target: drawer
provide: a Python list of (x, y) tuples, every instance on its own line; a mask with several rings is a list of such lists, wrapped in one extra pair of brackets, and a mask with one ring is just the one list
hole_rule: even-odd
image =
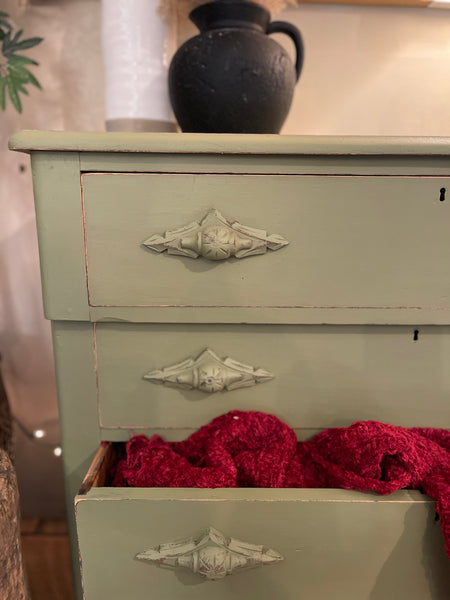
[[(440, 201), (440, 190), (450, 186), (446, 177), (179, 174), (123, 173), (87, 173), (82, 176), (82, 186), (89, 302), (92, 307), (174, 307), (283, 309), (286, 313), (295, 308), (349, 309), (450, 309), (450, 283), (447, 260), (450, 253), (450, 238), (448, 234), (449, 202)], [(163, 248), (176, 247), (176, 252), (195, 255), (204, 251), (209, 242), (220, 244), (224, 252), (237, 247), (244, 257), (219, 260), (171, 254)], [(220, 212), (225, 221), (213, 215), (203, 222), (213, 208)], [(253, 255), (250, 249), (256, 247), (260, 253)], [(190, 225), (183, 233), (173, 233)]]
[[(85, 600), (140, 600), (149, 594), (159, 600), (208, 600), (212, 597), (218, 600), (261, 600), (310, 598), (316, 600), (384, 600), (395, 597), (399, 600), (447, 600), (450, 592), (450, 573), (439, 523), (435, 521), (434, 503), (418, 492), (404, 490), (387, 496), (342, 490), (290, 489), (230, 489), (118, 488), (104, 487), (106, 482), (101, 468), (110, 449), (102, 448), (81, 493), (75, 499), (78, 534)], [(253, 569), (234, 569), (231, 575), (211, 581), (179, 563), (207, 572), (214, 577), (221, 577), (224, 568), (245, 564), (249, 554)], [(228, 562), (223, 557), (232, 548), (238, 556)], [(166, 545), (178, 540), (187, 540), (184, 545)], [(192, 546), (200, 544), (204, 550), (200, 553)], [(148, 551), (148, 560), (136, 557)], [(166, 564), (156, 562), (162, 557), (166, 558)]]
[[(127, 324), (99, 323), (92, 329), (99, 419), (104, 439), (110, 439), (112, 430), (165, 430), (171, 436), (181, 435), (232, 409), (261, 411), (275, 414), (295, 428), (318, 429), (334, 426), (345, 426), (357, 420), (377, 420), (402, 426), (443, 427), (450, 423), (450, 369), (450, 339), (448, 327), (367, 326), (239, 325)], [(70, 342), (70, 331), (67, 338), (58, 337), (65, 346)], [(227, 357), (236, 362), (223, 362)], [(124, 431), (123, 440), (129, 433)]]

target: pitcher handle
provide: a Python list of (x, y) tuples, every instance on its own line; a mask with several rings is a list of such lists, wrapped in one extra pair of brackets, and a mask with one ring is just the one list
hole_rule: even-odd
[(299, 30), (293, 25), (287, 22), (279, 21), (274, 21), (267, 27), (267, 34), (278, 33), (283, 33), (289, 36), (292, 40), (296, 49), (296, 57), (295, 68), (297, 81), (299, 79), (303, 64), (304, 48), (302, 37)]

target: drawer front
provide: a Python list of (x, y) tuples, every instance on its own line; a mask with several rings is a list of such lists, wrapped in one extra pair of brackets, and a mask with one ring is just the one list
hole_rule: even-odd
[[(450, 279), (448, 275), (450, 240), (448, 230), (449, 202), (440, 200), (440, 189), (449, 186), (449, 180), (441, 177), (220, 175), (197, 174), (120, 174), (88, 173), (83, 175), (82, 182), (89, 302), (92, 307), (247, 307), (292, 309), (300, 307), (340, 309), (347, 308), (450, 309)], [(169, 254), (164, 245), (168, 239), (185, 254), (203, 252), (212, 229), (227, 253), (233, 247), (241, 258), (231, 257), (224, 261)], [(211, 209), (216, 209), (231, 222), (238, 221), (237, 230), (214, 225), (205, 229), (202, 221)], [(248, 255), (251, 244), (258, 246), (260, 254)], [(173, 230), (193, 226), (178, 237)], [(255, 238), (246, 227), (258, 230)], [(212, 257), (220, 258), (223, 248)]]
[[(403, 600), (447, 600), (450, 593), (449, 568), (439, 524), (434, 519), (433, 502), (417, 492), (399, 492), (387, 497), (340, 490), (196, 490), (121, 489), (99, 488), (76, 500), (77, 525), (85, 596), (86, 600), (140, 600), (150, 595), (159, 600), (182, 598), (188, 600), (240, 600), (304, 599), (325, 600), (382, 600), (393, 597)], [(230, 575), (215, 581), (207, 580), (187, 567), (170, 565), (137, 558), (137, 554), (158, 550), (164, 556), (164, 545), (177, 540), (199, 537), (211, 527), (242, 542), (264, 547), (266, 555), (283, 558), (248, 570), (237, 570)], [(172, 556), (192, 550), (188, 541), (183, 549), (172, 547)], [(218, 555), (214, 566), (220, 571), (222, 559)], [(177, 563), (196, 562), (180, 558)]]
[[(377, 420), (403, 426), (442, 427), (450, 423), (450, 339), (448, 327), (422, 327), (418, 330), (404, 326), (369, 326), (183, 325), (117, 324), (104, 323), (95, 325), (93, 344), (95, 356), (99, 418), (105, 439), (110, 439), (108, 431), (119, 428), (134, 430), (144, 429), (165, 430), (162, 434), (170, 436), (178, 429), (195, 430), (215, 417), (231, 410), (256, 410), (275, 414), (292, 427), (320, 429), (333, 426), (345, 426), (357, 420)], [(212, 353), (203, 353), (208, 347)]]

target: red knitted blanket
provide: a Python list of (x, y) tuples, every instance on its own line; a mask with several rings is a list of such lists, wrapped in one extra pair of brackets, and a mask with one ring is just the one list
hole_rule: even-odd
[(126, 444), (126, 457), (118, 464), (113, 483), (117, 486), (150, 487), (199, 487), (206, 488), (229, 487), (338, 488), (366, 491), (372, 490), (382, 495), (404, 488), (418, 489), (429, 495), (435, 502), (446, 544), (447, 555), (450, 559), (450, 431), (442, 429), (398, 427), (373, 421), (357, 422), (349, 427), (328, 429), (318, 434), (308, 441), (298, 443), (295, 432), (275, 416), (258, 412), (231, 411), (201, 428), (183, 442), (167, 442), (157, 435), (148, 440), (145, 436), (135, 436)]

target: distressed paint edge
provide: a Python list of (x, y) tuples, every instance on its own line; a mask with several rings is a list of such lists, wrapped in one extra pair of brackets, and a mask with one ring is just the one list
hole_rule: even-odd
[(389, 504), (395, 503), (408, 504), (435, 504), (432, 499), (416, 490), (399, 490), (385, 496), (372, 492), (339, 489), (301, 488), (219, 488), (212, 489), (198, 488), (126, 488), (98, 487), (90, 489), (86, 494), (76, 496), (74, 500), (76, 508), (83, 502), (126, 501), (140, 501), (201, 502), (292, 502), (306, 503), (310, 502), (331, 503), (346, 503)]
[(8, 146), (10, 150), (27, 152), (36, 151), (123, 152), (184, 154), (188, 153), (209, 154), (260, 154), (327, 155), (351, 155), (355, 154), (376, 155), (441, 155), (445, 156), (450, 154), (450, 138), (433, 136), (341, 136), (281, 135), (259, 134), (200, 134), (154, 133), (37, 131), (25, 130), (15, 134), (10, 138)]
[(121, 306), (123, 307), (89, 307), (90, 322), (109, 323), (171, 323), (224, 324), (237, 323), (241, 324), (290, 325), (367, 325), (432, 326), (450, 325), (450, 309), (365, 309), (334, 309), (318, 308), (312, 309), (291, 307), (287, 309), (268, 307), (230, 307), (164, 306), (136, 307)]

